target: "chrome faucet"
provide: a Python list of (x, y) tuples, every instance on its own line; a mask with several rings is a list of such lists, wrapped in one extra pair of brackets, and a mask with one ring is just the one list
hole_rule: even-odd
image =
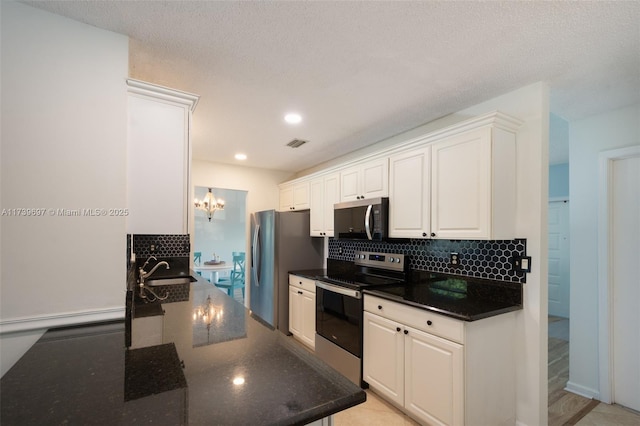
[[(152, 260), (158, 260), (154, 256), (150, 256), (147, 260), (142, 267), (139, 268), (139, 294), (142, 299), (146, 299), (150, 301), (159, 300), (163, 300), (167, 299), (168, 295), (168, 291), (163, 297), (158, 296), (153, 290), (145, 285), (145, 279), (152, 275), (160, 266), (164, 266), (168, 269), (170, 269), (169, 264), (165, 261), (158, 262), (148, 273), (144, 269), (148, 264)], [(151, 297), (146, 294), (147, 292), (151, 294)]]
[(141, 268), (139, 268), (139, 281), (140, 287), (144, 287), (144, 280), (154, 273), (160, 266), (164, 266), (168, 269), (170, 269), (169, 264), (165, 261), (158, 262), (148, 273), (144, 269), (148, 264), (150, 260), (158, 260), (154, 256), (150, 256)]

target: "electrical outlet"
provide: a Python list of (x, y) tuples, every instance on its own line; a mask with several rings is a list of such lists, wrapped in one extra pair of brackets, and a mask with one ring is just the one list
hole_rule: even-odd
[(512, 264), (515, 271), (527, 273), (531, 272), (531, 257), (529, 256), (523, 256), (519, 257), (516, 257), (512, 258)]
[(452, 267), (459, 267), (460, 265), (460, 260), (459, 253), (455, 252), (450, 252), (450, 257), (449, 266)]

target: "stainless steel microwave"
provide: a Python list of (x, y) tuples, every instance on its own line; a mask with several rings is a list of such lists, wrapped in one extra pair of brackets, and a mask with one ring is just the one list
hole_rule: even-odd
[(387, 238), (388, 230), (388, 197), (378, 197), (380, 198), (364, 199), (334, 204), (334, 237), (338, 239), (367, 240), (381, 241)]

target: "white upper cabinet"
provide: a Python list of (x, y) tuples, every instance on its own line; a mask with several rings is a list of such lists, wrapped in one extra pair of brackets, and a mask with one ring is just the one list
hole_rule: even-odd
[(520, 122), (501, 113), (492, 113), (471, 122), (465, 122), (424, 138), (422, 145), (409, 150), (402, 150), (390, 156), (389, 173), (390, 187), (389, 191), (390, 211), (389, 236), (397, 238), (425, 238), (475, 240), (515, 239), (516, 179), (516, 129)]
[(447, 239), (493, 240), (515, 238), (516, 188), (516, 157), (515, 132), (492, 126), (485, 127), (448, 137), (432, 145), (432, 208), (431, 227), (432, 237)]
[(280, 211), (301, 210), (305, 210), (310, 208), (309, 185), (308, 181), (291, 184), (285, 184), (280, 186), (280, 194), (279, 209)]
[(127, 205), (129, 212), (127, 219), (127, 233), (138, 234), (184, 234), (188, 232), (188, 215), (190, 176), (190, 134), (191, 114), (198, 100), (198, 96), (134, 80), (127, 80), (128, 88), (127, 186)]
[(388, 166), (388, 158), (382, 158), (363, 163), (343, 169), (340, 173), (340, 197), (341, 201), (348, 201), (388, 196)]
[(340, 177), (339, 173), (334, 173), (314, 179), (310, 183), (310, 236), (326, 236), (330, 237), (334, 236), (334, 218), (333, 214), (334, 204), (340, 202)]
[(300, 198), (306, 201), (298, 204), (294, 202), (296, 183), (281, 184), (281, 210), (308, 208), (311, 202), (311, 236), (332, 236), (333, 202), (328, 201), (332, 197), (341, 202), (389, 196), (389, 236), (393, 238), (428, 238), (462, 240), (498, 240), (515, 238), (516, 189), (516, 135), (522, 121), (495, 111), (419, 137), (385, 151), (388, 156), (351, 164), (339, 169), (338, 187), (317, 175)]
[(389, 217), (389, 236), (395, 238), (420, 238), (430, 236), (431, 200), (431, 166), (430, 147), (426, 146), (417, 149), (392, 155), (389, 161), (389, 196), (390, 200)]

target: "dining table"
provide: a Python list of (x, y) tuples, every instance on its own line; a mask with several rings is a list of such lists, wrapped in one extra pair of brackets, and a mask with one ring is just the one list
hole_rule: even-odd
[(219, 273), (222, 271), (231, 271), (233, 268), (233, 264), (223, 261), (212, 263), (207, 264), (207, 261), (201, 265), (194, 265), (193, 270), (199, 273), (204, 276), (212, 283), (218, 283), (219, 279)]

